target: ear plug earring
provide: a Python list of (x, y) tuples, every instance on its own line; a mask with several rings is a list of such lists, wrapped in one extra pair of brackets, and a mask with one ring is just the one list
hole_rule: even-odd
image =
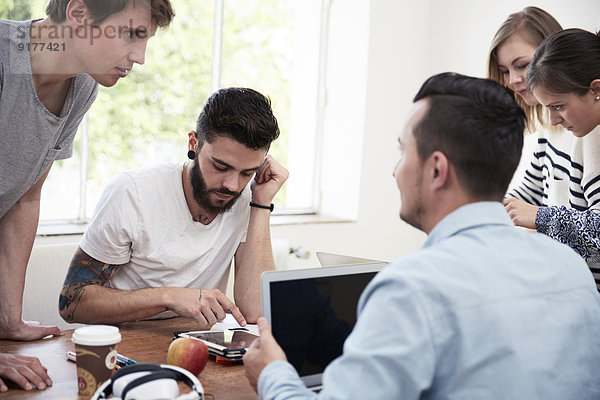
[(189, 150), (187, 154), (188, 158), (191, 160), (195, 159), (196, 155), (196, 152), (192, 150)]
[(596, 96), (595, 99), (596, 101), (600, 100), (600, 96)]

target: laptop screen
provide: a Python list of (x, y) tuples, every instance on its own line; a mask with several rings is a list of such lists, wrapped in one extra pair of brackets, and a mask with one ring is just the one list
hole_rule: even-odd
[(275, 338), (285, 352), (289, 362), (293, 365), (307, 386), (320, 385), (322, 372), (329, 363), (343, 353), (343, 343), (355, 325), (357, 304), (361, 294), (369, 282), (386, 263), (367, 263), (342, 266), (315, 268), (303, 270), (273, 271), (263, 273), (263, 313), (272, 326), (272, 331)]

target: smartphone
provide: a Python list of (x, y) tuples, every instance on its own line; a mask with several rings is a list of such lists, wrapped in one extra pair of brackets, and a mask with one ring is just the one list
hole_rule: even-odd
[(226, 329), (217, 331), (197, 331), (183, 332), (179, 333), (178, 337), (186, 337), (200, 340), (207, 345), (210, 354), (233, 360), (240, 360), (250, 345), (258, 336), (245, 330), (235, 329)]

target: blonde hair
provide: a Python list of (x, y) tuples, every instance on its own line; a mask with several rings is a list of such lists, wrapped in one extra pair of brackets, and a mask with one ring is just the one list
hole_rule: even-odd
[[(537, 48), (546, 38), (557, 32), (562, 31), (562, 27), (555, 18), (540, 8), (531, 6), (509, 16), (500, 27), (494, 37), (490, 49), (488, 60), (488, 78), (507, 86), (502, 75), (499, 71), (497, 53), (498, 48), (509, 38), (514, 34), (521, 33), (531, 45)], [(515, 99), (525, 112), (527, 117), (527, 131), (532, 132), (535, 130), (538, 124), (544, 127), (550, 127), (548, 120), (547, 112), (542, 105), (530, 106), (517, 94), (513, 93)]]

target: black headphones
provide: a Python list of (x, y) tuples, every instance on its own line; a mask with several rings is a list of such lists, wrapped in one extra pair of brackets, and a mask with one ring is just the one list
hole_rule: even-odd
[[(109, 399), (110, 394), (114, 395), (111, 399), (131, 400), (138, 399), (150, 400), (159, 399), (192, 400), (205, 400), (203, 386), (196, 377), (185, 369), (172, 365), (144, 363), (126, 366), (116, 371), (112, 377), (98, 388), (91, 400)], [(181, 381), (192, 389), (189, 393), (179, 395), (178, 381)]]

